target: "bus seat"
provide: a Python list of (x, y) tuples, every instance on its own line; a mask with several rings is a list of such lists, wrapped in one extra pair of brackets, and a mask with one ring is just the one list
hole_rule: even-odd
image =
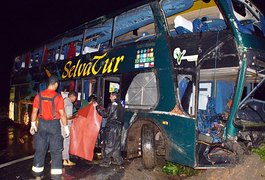
[(227, 28), (225, 21), (221, 19), (213, 19), (203, 22), (204, 24), (207, 23), (209, 30), (210, 31), (219, 31), (223, 30)]
[(201, 19), (197, 18), (192, 22), (193, 24), (193, 32), (202, 32), (215, 31), (219, 31), (223, 30), (227, 28), (225, 21), (222, 19), (209, 19), (208, 17), (204, 17)]
[(198, 112), (198, 126), (200, 133), (211, 137), (212, 141), (211, 143), (216, 143), (221, 142), (221, 137), (218, 136), (217, 131), (213, 128), (217, 125), (220, 124), (220, 120), (218, 118), (218, 114), (216, 113), (215, 104), (215, 98), (209, 97), (208, 96), (208, 101), (207, 103), (206, 110), (203, 110), (199, 109)]
[(192, 27), (192, 22), (179, 15), (175, 17), (174, 22), (174, 27), (177, 34), (182, 34), (191, 33), (192, 31), (193, 25)]
[(205, 32), (209, 31), (208, 25), (205, 23), (204, 24), (200, 18), (195, 18), (197, 19), (194, 19), (192, 23), (193, 27), (193, 32)]

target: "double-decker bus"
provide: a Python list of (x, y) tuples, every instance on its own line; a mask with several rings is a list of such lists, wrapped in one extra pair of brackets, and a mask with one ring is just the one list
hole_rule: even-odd
[(61, 79), (58, 91), (65, 95), (72, 90), (78, 92), (77, 108), (82, 108), (91, 94), (97, 95), (100, 104), (105, 107), (109, 102), (109, 92), (118, 91), (125, 108), (125, 114), (122, 135), (122, 149), (125, 153), (127, 158), (142, 157), (144, 166), (148, 168), (154, 167), (159, 159), (163, 159), (196, 168), (220, 167), (234, 162), (245, 149), (257, 146), (264, 140), (265, 114), (264, 80), (265, 66), (265, 19), (261, 11), (249, 0), (151, 0), (138, 3), (131, 7), (110, 15), (100, 17), (68, 31), (43, 43), (39, 46), (15, 58), (11, 81), (9, 117), (16, 122), (27, 125), (29, 123), (33, 97), (38, 92), (46, 88), (46, 80), (53, 73)]

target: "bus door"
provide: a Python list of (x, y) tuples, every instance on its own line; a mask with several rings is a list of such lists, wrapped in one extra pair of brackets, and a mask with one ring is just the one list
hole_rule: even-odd
[[(98, 99), (98, 104), (103, 107), (106, 108), (107, 108), (108, 104), (111, 102), (109, 98), (111, 92), (120, 92), (120, 77), (99, 77), (97, 80), (97, 86), (98, 91), (97, 95)], [(106, 120), (104, 117), (102, 120), (100, 133), (99, 134), (97, 142), (97, 146), (99, 146), (100, 143), (102, 143), (104, 135), (104, 129), (106, 124)]]
[(97, 84), (98, 84), (97, 80), (93, 78), (88, 78), (90, 79), (83, 79), (82, 82), (82, 107), (86, 106), (89, 100), (89, 97), (92, 95), (97, 95)]
[(105, 108), (107, 107), (110, 102), (110, 101), (109, 97), (111, 92), (119, 92), (120, 94), (120, 77), (101, 77), (99, 81), (101, 82), (99, 83), (98, 84), (99, 88), (98, 100), (101, 105)]

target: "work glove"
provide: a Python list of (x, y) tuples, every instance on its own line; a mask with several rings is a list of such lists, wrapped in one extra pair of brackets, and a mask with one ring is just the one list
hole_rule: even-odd
[(32, 135), (33, 135), (37, 132), (37, 128), (35, 120), (34, 122), (31, 122), (30, 133)]
[(68, 125), (64, 126), (64, 138), (68, 137), (70, 135), (70, 131), (68, 126), (66, 126)]

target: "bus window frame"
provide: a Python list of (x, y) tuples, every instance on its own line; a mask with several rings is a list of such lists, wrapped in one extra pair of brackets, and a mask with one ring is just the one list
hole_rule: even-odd
[[(135, 43), (145, 40), (153, 39), (156, 37), (157, 33), (156, 23), (154, 19), (154, 15), (150, 3), (146, 3), (138, 7), (124, 12), (116, 16), (115, 17), (113, 20), (113, 25), (112, 29), (113, 29), (112, 33), (112, 37), (111, 41), (112, 47), (115, 47), (124, 45), (128, 44)], [(149, 23), (142, 26), (140, 26), (133, 30), (128, 31), (125, 33), (117, 35), (116, 32), (117, 34), (116, 30), (117, 22), (122, 15), (129, 14), (129, 13), (134, 11), (137, 9), (144, 8), (145, 6), (150, 8), (152, 17), (152, 22)], [(152, 34), (144, 35), (145, 31), (141, 32), (143, 34), (141, 35), (130, 39), (125, 41), (123, 40), (119, 42), (116, 42), (118, 37), (120, 37), (132, 32), (137, 31), (142, 28), (149, 26), (152, 26), (153, 24), (153, 30), (152, 28), (153, 33)]]

